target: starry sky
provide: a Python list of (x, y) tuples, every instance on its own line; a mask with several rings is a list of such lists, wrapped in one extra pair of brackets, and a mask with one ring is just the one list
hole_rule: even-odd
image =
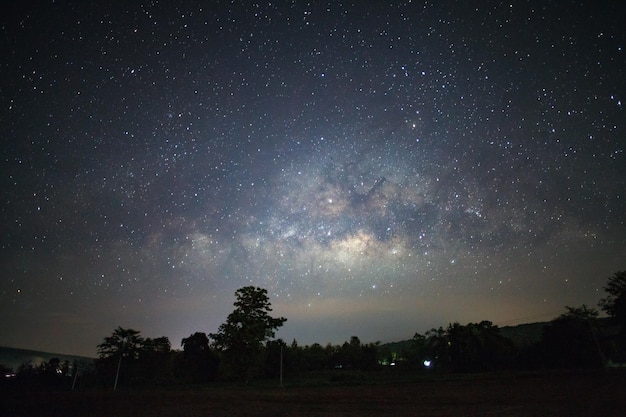
[(355, 334), (364, 342), (401, 340), (448, 323), (490, 320), (499, 326), (551, 319), (565, 311), (564, 306), (597, 305), (608, 277), (626, 266), (626, 30), (626, 7), (621, 2), (517, 1), (262, 2), (194, 1), (25, 1), (0, 5), (0, 53), (1, 213), (0, 345), (95, 357), (97, 345), (118, 326), (140, 330), (144, 337), (169, 336), (174, 348), (195, 331), (214, 332), (232, 310), (235, 290), (247, 284), (267, 288), (275, 314), (289, 319), (276, 336), (301, 343), (341, 343)]

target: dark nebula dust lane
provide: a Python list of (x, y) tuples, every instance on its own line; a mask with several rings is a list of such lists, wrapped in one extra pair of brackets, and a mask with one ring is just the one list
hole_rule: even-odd
[(307, 2), (274, 3), (177, 1), (124, 3), (27, 1), (0, 7), (0, 122), (2, 162), (0, 315), (0, 344), (58, 352), (94, 355), (98, 343), (117, 326), (137, 328), (148, 337), (168, 336), (174, 346), (195, 331), (214, 332), (231, 310), (235, 290), (247, 284), (267, 288), (275, 312), (289, 319), (277, 336), (303, 344), (345, 341), (355, 334), (364, 341), (397, 340), (447, 323), (489, 320), (498, 325), (553, 318), (568, 306), (597, 305), (608, 277), (626, 266), (625, 52), (625, 7), (617, 3), (506, 2), (393, 2), (383, 3)]

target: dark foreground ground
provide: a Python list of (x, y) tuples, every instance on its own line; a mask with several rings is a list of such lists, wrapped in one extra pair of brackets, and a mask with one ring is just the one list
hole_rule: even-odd
[(313, 416), (524, 416), (532, 417), (626, 416), (626, 372), (561, 373), (451, 376), (430, 377), (410, 382), (395, 382), (346, 386), (227, 388), (217, 387), (146, 390), (55, 392), (2, 392), (0, 416), (102, 416), (110, 417), (140, 416), (161, 417)]

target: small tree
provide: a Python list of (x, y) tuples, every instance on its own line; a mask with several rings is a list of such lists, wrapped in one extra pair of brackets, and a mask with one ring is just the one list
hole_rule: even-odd
[(181, 344), (183, 347), (183, 355), (182, 372), (186, 378), (195, 383), (204, 383), (210, 381), (215, 377), (219, 361), (214, 353), (209, 346), (209, 339), (205, 333), (201, 332), (197, 332), (187, 337), (182, 339)]
[(615, 341), (616, 349), (618, 352), (616, 359), (622, 361), (626, 361), (626, 271), (618, 271), (609, 278), (607, 284), (604, 288), (608, 296), (601, 300), (599, 304), (600, 308), (610, 316), (612, 320), (620, 329), (619, 334)]
[(273, 318), (269, 314), (272, 310), (267, 294), (267, 290), (252, 286), (247, 286), (236, 291), (235, 309), (227, 318), (226, 322), (220, 325), (217, 333), (210, 335), (216, 347), (224, 353), (224, 365), (228, 368), (225, 373), (236, 375), (246, 383), (251, 379), (254, 369), (258, 364), (262, 347), (264, 342), (274, 337), (276, 330), (287, 320), (283, 317)]
[(567, 312), (552, 320), (547, 326), (543, 328), (541, 344), (542, 355), (546, 368), (596, 368), (604, 365), (604, 359), (602, 349), (598, 337), (599, 331), (596, 324), (596, 319), (598, 315), (598, 311), (583, 304), (581, 307), (566, 307)]
[(123, 360), (124, 361), (127, 368), (138, 358), (144, 344), (144, 340), (140, 335), (139, 331), (131, 329), (125, 329), (120, 326), (114, 330), (112, 335), (104, 338), (104, 342), (98, 345), (98, 351), (100, 362), (105, 369), (111, 369), (113, 362), (116, 366), (115, 375), (115, 380), (113, 388), (116, 391), (118, 382)]
[[(419, 333), (415, 333), (408, 346), (404, 348), (400, 356), (403, 357), (410, 366), (416, 366), (420, 368), (424, 366), (424, 361), (433, 359), (428, 355), (428, 342), (425, 336)], [(392, 360), (396, 360), (393, 357)]]
[(166, 366), (169, 360), (172, 355), (171, 344), (167, 337), (163, 336), (156, 338), (146, 338), (143, 343), (139, 356), (138, 367), (138, 377), (142, 378), (145, 382), (150, 381), (154, 383), (165, 381), (172, 376)]
[(626, 271), (619, 271), (609, 278), (607, 284), (604, 288), (608, 295), (608, 296), (600, 301), (600, 305), (601, 309), (614, 319), (624, 328), (626, 325)]
[(433, 328), (425, 333), (425, 352), (432, 362), (433, 366), (439, 369), (449, 369), (451, 361), (449, 340), (447, 332), (441, 326), (438, 328)]
[(115, 329), (112, 335), (104, 338), (104, 342), (98, 345), (98, 352), (100, 359), (106, 359), (121, 356), (125, 358), (131, 358), (136, 359), (144, 344), (144, 340), (140, 335), (139, 331), (131, 329), (125, 329), (120, 326), (116, 329)]

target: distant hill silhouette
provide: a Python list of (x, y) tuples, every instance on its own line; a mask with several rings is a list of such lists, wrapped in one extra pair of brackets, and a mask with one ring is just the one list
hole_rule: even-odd
[(522, 348), (526, 347), (539, 342), (541, 340), (543, 329), (551, 322), (537, 322), (533, 323), (529, 323), (512, 326), (499, 327), (501, 335), (510, 339), (517, 347)]
[(57, 358), (63, 361), (67, 361), (71, 364), (75, 361), (81, 362), (87, 364), (92, 364), (95, 358), (71, 355), (22, 349), (6, 347), (0, 346), (0, 364), (10, 368), (15, 372), (19, 367), (22, 364), (30, 362), (34, 365), (38, 365), (43, 362), (47, 362), (53, 358)]
[[(499, 327), (500, 334), (505, 337), (509, 338), (516, 346), (523, 348), (536, 343), (540, 341), (544, 327), (551, 322), (536, 322), (534, 323), (528, 323), (512, 326)], [(379, 350), (386, 351), (400, 355), (410, 347), (412, 343), (412, 339), (386, 343), (379, 345)]]
[[(521, 324), (513, 326), (504, 326), (498, 328), (501, 335), (511, 340), (517, 347), (522, 349), (528, 347), (541, 341), (544, 328), (552, 323), (548, 321), (546, 322), (538, 322)], [(408, 350), (412, 343), (411, 339), (401, 341), (385, 343), (378, 346), (379, 350), (392, 353), (399, 355)], [(601, 334), (605, 336), (614, 336), (619, 332), (619, 328), (610, 322), (609, 318), (604, 317), (596, 319), (596, 323), (599, 327)]]

